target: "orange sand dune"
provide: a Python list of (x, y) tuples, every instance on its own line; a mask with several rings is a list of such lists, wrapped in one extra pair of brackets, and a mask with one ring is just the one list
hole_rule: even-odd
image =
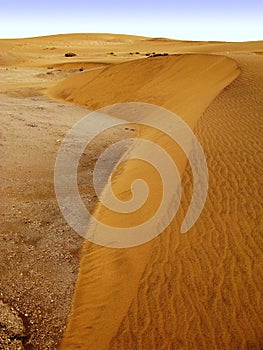
[(175, 112), (187, 121), (190, 126), (193, 126), (195, 121), (201, 114), (205, 108), (222, 89), (236, 77), (239, 71), (235, 61), (222, 56), (208, 55), (180, 55), (175, 56), (148, 58), (111, 66), (102, 70), (87, 72), (78, 75), (78, 79), (73, 76), (57, 84), (49, 90), (49, 94), (54, 97), (86, 106), (92, 109), (97, 109), (115, 103), (128, 101), (144, 102), (153, 103), (167, 108)]
[(169, 229), (160, 236), (153, 244), (151, 255), (137, 289), (136, 295), (120, 325), (108, 347), (110, 349), (236, 349), (263, 349), (263, 328), (259, 313), (262, 308), (262, 206), (262, 158), (260, 154), (263, 127), (262, 112), (263, 91), (260, 87), (263, 79), (263, 58), (252, 56), (238, 57), (238, 63), (242, 71), (241, 75), (214, 100), (197, 123), (196, 133), (202, 144), (207, 157), (210, 179), (208, 199), (203, 213), (188, 235), (178, 235), (179, 226), (190, 201), (191, 171), (189, 167), (183, 176), (183, 180), (185, 191), (181, 209)]
[[(188, 328), (199, 313), (208, 313), (203, 304), (206, 297), (188, 301), (183, 299), (181, 293), (188, 295), (197, 288), (203, 279), (198, 260), (196, 265), (190, 265), (188, 270), (183, 274), (177, 270), (177, 266), (182, 270), (183, 261), (192, 261), (188, 246), (191, 239), (194, 245), (199, 243), (199, 235), (180, 236), (179, 231), (182, 215), (182, 210), (171, 225), (155, 240), (142, 246), (122, 250), (98, 247), (85, 243), (83, 249), (80, 269), (68, 327), (61, 345), (60, 349), (106, 349), (110, 348), (123, 349), (175, 349), (180, 347), (188, 349), (199, 349), (207, 342), (207, 346), (202, 348), (209, 348), (209, 342), (213, 341), (214, 349), (220, 349), (225, 340), (221, 343), (214, 339), (221, 333), (211, 332), (207, 337), (204, 333), (205, 329), (198, 323), (193, 326), (192, 336), (181, 329), (180, 322), (186, 327), (187, 321), (184, 316), (191, 310)], [(110, 67), (96, 73), (84, 73), (78, 81), (71, 77), (48, 91), (58, 97), (94, 108), (125, 100), (152, 102), (168, 107), (183, 117), (192, 128), (198, 123), (198, 118), (217, 95), (232, 81), (237, 77), (239, 70), (235, 61), (221, 56), (197, 55), (185, 55), (142, 60)], [(143, 174), (147, 173), (145, 165), (134, 162), (125, 165), (115, 187), (115, 193), (122, 195), (124, 190), (131, 181), (130, 176), (134, 176), (137, 167)], [(179, 155), (166, 138), (154, 133), (150, 130), (138, 130), (140, 135), (160, 144), (174, 155), (177, 155), (175, 160), (182, 175), (186, 162), (182, 155)], [(100, 205), (96, 208), (96, 215), (100, 218), (108, 217), (114, 223), (120, 223), (123, 218), (116, 219)], [(177, 314), (172, 305), (175, 301), (175, 295), (179, 296), (184, 314)], [(184, 278), (186, 273), (190, 290), (181, 291), (180, 277)], [(182, 248), (181, 263), (175, 265), (181, 252), (176, 250), (183, 239), (187, 244), (186, 249)], [(132, 337), (133, 329), (127, 334), (122, 328), (126, 329), (130, 322), (134, 322), (135, 338)], [(202, 221), (195, 229), (206, 230), (210, 231), (213, 225), (206, 226)], [(184, 206), (189, 200), (192, 188), (188, 186)], [(125, 217), (125, 225), (134, 223), (134, 217)], [(154, 188), (154, 179), (151, 175), (148, 179), (148, 184)], [(199, 331), (203, 334), (199, 340), (195, 340), (194, 334)], [(210, 267), (211, 263), (207, 256), (213, 251), (207, 251), (204, 256)], [(212, 276), (217, 265), (217, 261), (209, 270)], [(193, 302), (197, 311), (194, 313), (192, 308)], [(213, 210), (210, 202), (207, 211)], [(138, 310), (135, 302), (140, 305)], [(124, 322), (129, 323), (123, 326)]]
[[(148, 53), (156, 52), (162, 53), (166, 52), (170, 54), (197, 52), (201, 53), (222, 52), (226, 53), (231, 52), (262, 52), (263, 45), (261, 41), (238, 43), (212, 42), (197, 42), (174, 40), (162, 38), (151, 38), (135, 36), (110, 34), (69, 34), (65, 35), (56, 35), (43, 37), (22, 39), (8, 39), (0, 40), (1, 51), (0, 56), (0, 66), (48, 67), (54, 64), (68, 64), (81, 62), (81, 66), (76, 68), (81, 68), (85, 62), (114, 63), (112, 64), (138, 59), (144, 57)], [(76, 53), (76, 57), (67, 58), (63, 55), (68, 52)]]
[[(88, 243), (83, 246), (81, 265), (68, 327), (60, 349), (239, 349), (262, 348), (262, 325), (258, 319), (258, 312), (260, 308), (260, 265), (258, 260), (262, 254), (259, 229), (262, 201), (258, 187), (260, 180), (259, 163), (260, 135), (262, 104), (262, 91), (259, 86), (263, 74), (261, 57), (247, 56), (238, 60), (243, 74), (215, 99), (197, 124), (197, 134), (205, 148), (210, 174), (210, 190), (204, 213), (188, 235), (179, 235), (179, 227), (190, 200), (191, 190), (190, 168), (183, 176), (185, 191), (181, 209), (171, 225), (154, 241), (139, 247), (122, 250), (95, 247)], [(212, 96), (207, 93), (208, 76), (200, 74), (191, 92), (197, 92), (205, 97), (201, 99), (202, 107), (192, 103), (192, 110), (186, 105), (184, 117), (193, 125), (208, 103), (223, 87), (222, 80), (220, 88), (209, 91)], [(223, 59), (229, 75), (224, 82), (226, 86), (236, 75), (236, 68), (232, 61)], [(192, 64), (186, 65), (182, 75), (175, 75), (182, 85), (192, 73)], [(210, 79), (217, 79), (218, 64), (211, 65)], [(184, 57), (180, 59), (198, 61), (201, 57)], [(80, 88), (78, 101), (85, 101)], [(125, 185), (125, 172), (120, 179), (121, 185)], [(181, 91), (181, 104), (184, 92), (188, 96), (186, 88)], [(202, 95), (199, 90), (201, 86), (205, 87)], [(100, 104), (106, 101), (93, 98)], [(218, 87), (216, 80), (212, 86)], [(217, 57), (211, 57), (217, 62)], [(173, 108), (178, 108), (175, 102)], [(97, 211), (103, 210), (98, 206)]]
[[(93, 59), (97, 61), (113, 60), (109, 54), (117, 48), (118, 52), (123, 45), (136, 42), (145, 38), (141, 37), (131, 36), (126, 35), (102, 34), (73, 34), (71, 35), (57, 35), (42, 37), (19, 39), (4, 39), (0, 40), (1, 49), (0, 58), (0, 65), (3, 66), (14, 66), (12, 65), (29, 67), (42, 66), (58, 63), (65, 63), (83, 61), (89, 61)], [(77, 57), (67, 58), (63, 55), (68, 52), (73, 52), (77, 54)]]
[[(45, 88), (47, 96), (95, 109), (117, 102), (134, 101), (153, 103), (167, 108), (182, 117), (195, 132), (203, 147), (209, 168), (209, 191), (204, 211), (192, 229), (185, 235), (180, 234), (180, 227), (190, 202), (193, 189), (192, 173), (183, 153), (165, 136), (148, 128), (135, 127), (138, 137), (145, 137), (159, 144), (167, 150), (178, 166), (182, 179), (183, 195), (178, 213), (167, 229), (153, 241), (138, 247), (126, 249), (116, 249), (100, 247), (88, 242), (83, 245), (80, 268), (67, 328), (59, 348), (63, 350), (88, 349), (132, 350), (205, 349), (247, 350), (263, 348), (263, 327), (259, 317), (263, 306), (260, 290), (262, 285), (262, 177), (262, 134), (263, 68), (262, 41), (243, 43), (197, 42), (107, 34), (73, 34), (14, 40), (1, 40), (0, 66), (3, 75), (8, 68), (8, 77), (5, 88), (7, 96), (26, 105), (10, 117), (16, 127), (11, 133), (15, 138), (23, 130), (21, 141), (23, 152), (18, 154), (26, 165), (17, 171), (16, 162), (8, 167), (10, 177), (30, 178), (28, 170), (38, 168), (43, 172), (43, 183), (53, 184), (53, 166), (58, 145), (65, 132), (84, 111), (75, 115), (75, 106), (68, 106), (70, 110), (66, 119), (61, 111), (66, 105), (59, 102), (55, 111), (55, 102), (39, 95)], [(114, 175), (114, 190), (123, 199), (130, 197), (130, 181), (142, 173), (154, 193), (152, 199), (160, 195), (159, 177), (142, 162), (126, 161)], [(95, 209), (95, 215), (124, 227), (134, 222), (134, 217), (115, 217), (98, 202)], [(51, 217), (50, 221), (59, 216), (57, 204), (49, 207), (41, 202), (40, 211)], [(154, 52), (169, 53), (166, 57), (146, 58), (145, 54)], [(152, 200), (145, 209), (144, 216), (153, 213), (156, 203)], [(49, 226), (40, 232), (45, 236), (54, 236), (55, 228)], [(10, 136), (9, 151), (14, 150), (20, 138), (13, 144)], [(45, 195), (54, 197), (53, 190), (45, 187)], [(74, 52), (78, 56), (66, 58), (66, 52)], [(21, 190), (20, 195), (23, 200), (30, 194)], [(73, 280), (64, 274), (61, 283)], [(38, 300), (37, 289), (32, 288), (32, 295)], [(58, 305), (52, 304), (49, 310), (58, 310)], [(91, 69), (86, 72), (75, 72), (80, 68)], [(31, 116), (30, 102), (36, 112)], [(67, 309), (69, 297), (62, 302)], [(43, 292), (41, 301), (48, 305)], [(21, 223), (20, 232), (27, 232)], [(31, 196), (36, 194), (30, 185)], [(110, 132), (106, 141), (112, 141)], [(98, 140), (97, 149), (103, 148)], [(42, 328), (40, 341), (44, 341)], [(33, 201), (30, 213), (35, 210)], [(28, 97), (36, 94), (38, 99)], [(58, 83), (54, 80), (66, 78)], [(43, 130), (39, 138), (38, 130)], [(44, 156), (39, 157), (42, 149)]]

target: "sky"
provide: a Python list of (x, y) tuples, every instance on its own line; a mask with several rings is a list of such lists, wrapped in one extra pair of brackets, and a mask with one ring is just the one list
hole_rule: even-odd
[(82, 0), (61, 1), (51, 0), (27, 0), (0, 0), (0, 38), (12, 38), (37, 36), (54, 34), (75, 33), (116, 33), (189, 40), (212, 40), (235, 41), (263, 40), (263, 1), (257, 0), (223, 0), (219, 1), (207, 0), (198, 1), (192, 0), (164, 0), (152, 1), (135, 0), (131, 2), (116, 0), (111, 1), (99, 0), (86, 1)]

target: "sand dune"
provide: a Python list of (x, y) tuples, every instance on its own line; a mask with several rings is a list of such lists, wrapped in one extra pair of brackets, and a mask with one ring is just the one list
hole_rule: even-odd
[(189, 204), (189, 188), (191, 181), (190, 168), (184, 173), (183, 180), (186, 189), (180, 212), (168, 230), (154, 242), (151, 256), (137, 290), (137, 294), (119, 328), (110, 344), (109, 349), (145, 348), (168, 349), (262, 349), (262, 324), (257, 315), (262, 306), (260, 291), (262, 280), (261, 260), (262, 256), (262, 238), (259, 227), (262, 214), (262, 201), (260, 190), (262, 183), (262, 159), (260, 159), (260, 142), (262, 127), (262, 90), (260, 86), (263, 72), (261, 59), (254, 57), (245, 57), (238, 60), (243, 73), (213, 101), (197, 124), (196, 132), (201, 141), (207, 155), (210, 178), (209, 196), (204, 212), (198, 222), (188, 235), (182, 236), (177, 234), (181, 220)]
[[(199, 340), (191, 338), (188, 342), (187, 334), (176, 337), (161, 332), (167, 327), (166, 321), (173, 318), (168, 314), (177, 295), (186, 309), (190, 309), (191, 317), (183, 310), (184, 314), (192, 320), (195, 316), (190, 305), (194, 304), (202, 314), (209, 312), (201, 307), (204, 300), (193, 300), (190, 293), (188, 303), (183, 299), (190, 291), (181, 291), (181, 286), (177, 288), (178, 278), (174, 260), (177, 253), (179, 228), (177, 219), (163, 234), (152, 243), (125, 251), (103, 248), (93, 248), (88, 242), (83, 246), (81, 265), (77, 283), (69, 325), (60, 349), (88, 348), (93, 349), (123, 348), (138, 349), (153, 348), (158, 349), (177, 348), (181, 344), (183, 348), (208, 348), (212, 339), (216, 350), (224, 346), (226, 340), (220, 341), (213, 339), (220, 336), (214, 330), (210, 338), (205, 335), (202, 327), (194, 325), (192, 330), (195, 335), (199, 328)], [(121, 101), (137, 100), (149, 102), (153, 99), (160, 104), (164, 101), (172, 109), (184, 117), (190, 126), (194, 127), (200, 115), (217, 94), (238, 75), (238, 70), (234, 61), (218, 56), (186, 55), (182, 57), (172, 57), (132, 62), (109, 68), (92, 76), (89, 81), (89, 73), (83, 74), (83, 84), (78, 80), (78, 90), (74, 89), (73, 78), (63, 82), (49, 92), (55, 92), (58, 97), (94, 108)], [(189, 270), (185, 272), (192, 283), (191, 290), (204, 281), (199, 269), (195, 270), (191, 263)], [(127, 165), (118, 181), (118, 186), (115, 193), (120, 194), (130, 181), (128, 173), (131, 169)], [(130, 322), (135, 322), (131, 327), (131, 333), (136, 329), (137, 338), (133, 340), (121, 327), (127, 319), (128, 325), (123, 326), (126, 330)], [(169, 323), (170, 330), (181, 332), (181, 326), (177, 323), (181, 316), (174, 316), (173, 321)], [(166, 258), (166, 263), (174, 272), (176, 283), (170, 282), (171, 271), (167, 279), (163, 264)], [(160, 141), (160, 135), (148, 134), (149, 139), (159, 142), (167, 149), (167, 140)], [(97, 215), (105, 220), (105, 209), (98, 205)], [(176, 296), (170, 291), (171, 304), (169, 309), (164, 306), (169, 299), (167, 287), (175, 292)], [(157, 72), (155, 77), (152, 73), (147, 76), (147, 64), (151, 67), (152, 72)], [(134, 223), (134, 217), (126, 218), (125, 225)], [(120, 223), (123, 218), (114, 219), (111, 212), (110, 219)], [(146, 272), (149, 271), (148, 282), (144, 282)], [(139, 311), (134, 309), (138, 297)], [(155, 305), (151, 302), (156, 298), (155, 293), (159, 296)], [(119, 331), (115, 328), (123, 318)], [(188, 261), (188, 257), (182, 254), (183, 261)], [(139, 165), (141, 172), (145, 173), (143, 165)], [(191, 239), (198, 241), (199, 237), (191, 236)], [(173, 91), (180, 91), (174, 98)], [(145, 132), (141, 131), (140, 136), (145, 137)], [(175, 245), (171, 244), (171, 240), (177, 240)], [(135, 72), (130, 79), (129, 72)], [(134, 169), (136, 162), (129, 166)], [(213, 265), (209, 271), (213, 275)], [(133, 314), (130, 319), (129, 308)], [(172, 262), (166, 257), (171, 255)], [(225, 80), (218, 79), (223, 77), (225, 72)], [(181, 173), (185, 165), (181, 165)], [(160, 246), (164, 248), (160, 254)], [(154, 282), (153, 278), (157, 278), (158, 282)], [(196, 314), (197, 320), (201, 315)], [(150, 326), (153, 319), (155, 324)], [(202, 62), (206, 70), (202, 69)], [(158, 324), (158, 331), (154, 327)], [(165, 88), (161, 83), (163, 79)], [(180, 163), (177, 155), (176, 161)], [(148, 184), (152, 182), (148, 178)], [(202, 264), (197, 258), (198, 264)], [(209, 139), (214, 137), (209, 135)]]
[[(112, 64), (138, 59), (145, 57), (145, 54), (155, 52), (174, 54), (179, 53), (203, 53), (224, 52), (225, 54), (229, 52), (262, 52), (262, 41), (238, 43), (212, 42), (197, 42), (174, 40), (159, 38), (154, 39), (145, 37), (108, 34), (74, 34), (70, 35), (56, 35), (37, 38), (21, 39), (6, 39), (1, 41), (0, 65), (9, 66), (38, 67), (46, 67), (53, 64), (57, 64), (73, 62), (91, 62), (107, 63)], [(68, 52), (77, 53), (76, 57), (67, 58), (63, 55)]]
[[(65, 349), (85, 348), (96, 349), (169, 349), (183, 348), (188, 349), (212, 349), (237, 349), (252, 346), (261, 347), (258, 341), (260, 334), (256, 320), (255, 304), (250, 306), (242, 307), (245, 298), (235, 291), (241, 283), (240, 289), (244, 288), (243, 283), (254, 286), (246, 297), (250, 302), (259, 296), (259, 281), (251, 276), (251, 271), (242, 271), (243, 277), (234, 277), (230, 270), (243, 268), (237, 263), (232, 261), (233, 247), (231, 231), (240, 236), (236, 254), (243, 256), (246, 249), (247, 239), (243, 236), (238, 217), (241, 213), (233, 208), (223, 209), (226, 205), (223, 201), (234, 201), (234, 193), (222, 193), (226, 180), (222, 173), (231, 169), (235, 156), (226, 159), (221, 163), (219, 172), (222, 183), (217, 190), (221, 200), (215, 199), (218, 182), (218, 174), (214, 175), (213, 164), (217, 162), (212, 155), (209, 170), (212, 175), (209, 200), (206, 206), (206, 213), (188, 236), (180, 237), (178, 229), (184, 209), (164, 233), (153, 242), (140, 247), (122, 251), (104, 248), (95, 248), (86, 243), (83, 248), (81, 264), (68, 328), (60, 348)], [(100, 107), (109, 103), (130, 100), (152, 102), (151, 98), (160, 104), (164, 101), (172, 109), (181, 115), (193, 127), (197, 123), (197, 131), (204, 125), (201, 139), (208, 142), (207, 153), (218, 152), (219, 162), (222, 157), (213, 145), (217, 136), (225, 144), (225, 132), (239, 136), (237, 123), (230, 118), (223, 128), (218, 127), (216, 137), (209, 129), (209, 110), (205, 115), (208, 120), (196, 122), (207, 106), (220, 91), (237, 76), (238, 71), (234, 62), (225, 58), (213, 56), (191, 56), (173, 57), (127, 63), (120, 66), (107, 68), (91, 79), (84, 79), (87, 84), (80, 86), (75, 92), (72, 78), (58, 85), (56, 96), (91, 107)], [(216, 114), (219, 121), (224, 110), (224, 96), (227, 100), (229, 88), (217, 98), (220, 102)], [(252, 122), (254, 131), (251, 136), (257, 145), (260, 136), (257, 125), (260, 121), (256, 115), (257, 122)], [(130, 182), (126, 176), (127, 166), (118, 183), (117, 193), (121, 193), (121, 187)], [(250, 239), (256, 255), (260, 253), (260, 245), (256, 245), (254, 239), (259, 240), (259, 235)], [(183, 204), (185, 209), (191, 193), (191, 186), (188, 185)], [(221, 209), (220, 213), (226, 212), (226, 223), (216, 211), (214, 200)], [(156, 72), (157, 77), (153, 74), (147, 79), (147, 65), (151, 65), (152, 72)], [(98, 205), (99, 217), (105, 218), (105, 209)], [(225, 71), (226, 77), (219, 88), (216, 78), (224, 76)], [(253, 221), (245, 226), (253, 236)], [(237, 313), (241, 314), (243, 325), (236, 324)], [(248, 77), (241, 77), (241, 94), (246, 88), (242, 84)], [(223, 146), (232, 153), (233, 144), (227, 143)], [(191, 182), (189, 171), (184, 176), (184, 182)], [(255, 110), (260, 107), (260, 94), (256, 99)], [(209, 73), (203, 73), (201, 62), (205, 65)], [(245, 192), (241, 201), (250, 201)], [(174, 91), (180, 91), (178, 99), (172, 95)], [(159, 138), (150, 135), (150, 139), (158, 143)], [(190, 87), (192, 102), (188, 98), (188, 85)], [(258, 59), (255, 63), (256, 68), (262, 62)], [(253, 161), (256, 165), (259, 160), (256, 156)], [(259, 210), (254, 219), (259, 220)], [(249, 329), (242, 334), (243, 327)], [(128, 72), (135, 72), (130, 78)], [(214, 224), (215, 217), (218, 222), (218, 226)], [(115, 328), (122, 319), (118, 330)], [(162, 101), (160, 94), (166, 95)], [(142, 85), (138, 77), (142, 77)], [(236, 119), (241, 116), (237, 112)], [(217, 99), (211, 107), (217, 104)], [(239, 182), (243, 183), (239, 175)], [(133, 162), (130, 167), (136, 166)]]
[(239, 69), (234, 60), (225, 57), (212, 55), (177, 55), (175, 56), (148, 58), (111, 66), (104, 69), (80, 74), (77, 79), (73, 76), (68, 79), (61, 82), (49, 90), (49, 94), (53, 97), (82, 105), (92, 109), (97, 109), (115, 103), (132, 101), (153, 103), (167, 108), (173, 111), (182, 117), (192, 127), (195, 121), (218, 93), (238, 75)]
[[(66, 107), (64, 101), (94, 109), (118, 102), (131, 101), (154, 103), (169, 109), (184, 119), (195, 132), (204, 149), (209, 169), (209, 191), (203, 214), (187, 235), (181, 235), (179, 229), (190, 202), (192, 191), (192, 174), (184, 155), (167, 137), (151, 129), (135, 126), (137, 136), (148, 138), (166, 148), (179, 167), (183, 185), (183, 196), (179, 211), (170, 225), (159, 237), (142, 246), (122, 250), (100, 247), (85, 241), (82, 250), (79, 271), (67, 328), (59, 347), (64, 350), (83, 349), (132, 349), (229, 349), (233, 350), (262, 349), (263, 326), (260, 320), (262, 273), (261, 261), (262, 257), (262, 156), (262, 89), (263, 71), (262, 42), (236, 43), (179, 41), (162, 38), (151, 38), (105, 34), (72, 35), (1, 41), (0, 65), (9, 70), (2, 93), (8, 103), (23, 103), (22, 116), (14, 108), (12, 122), (5, 121), (5, 133), (9, 130), (16, 138), (16, 143), (11, 144), (11, 136), (7, 137), (10, 156), (7, 178), (15, 177), (11, 187), (15, 194), (5, 184), (7, 204), (16, 202), (30, 213), (30, 204), (34, 209), (34, 194), (29, 186), (19, 187), (20, 196), (15, 189), (17, 169), (12, 163), (19, 164), (19, 179), (33, 179), (36, 196), (45, 196), (45, 204), (37, 203), (39, 212), (54, 222), (59, 223), (60, 230), (35, 226), (44, 237), (45, 246), (53, 242), (52, 233), (73, 239), (66, 223), (62, 223), (50, 184), (53, 180), (52, 169), (58, 147), (57, 143), (76, 119), (73, 106)], [(122, 197), (128, 194), (124, 190), (133, 178), (142, 174), (158, 195), (157, 178), (145, 164), (127, 161), (118, 172), (114, 189)], [(35, 324), (29, 325), (34, 343), (43, 348), (58, 341), (58, 321), (46, 315), (35, 316), (32, 309), (32, 318), (36, 325), (47, 327), (49, 341), (42, 331), (39, 336)], [(75, 279), (67, 265), (59, 265), (59, 271), (53, 270), (48, 259), (44, 261), (52, 272), (48, 277), (50, 294), (63, 297), (63, 290), (73, 289)], [(36, 291), (32, 290), (29, 298), (35, 302), (40, 294), (38, 309), (60, 314), (61, 299), (54, 308), (45, 301), (45, 283), (40, 282)], [(115, 217), (98, 203), (93, 208), (97, 216), (124, 226), (134, 222), (135, 217)], [(123, 133), (121, 129), (115, 134), (104, 135), (91, 149), (92, 161), (87, 164), (90, 170), (99, 152)], [(41, 131), (42, 138), (25, 138), (27, 117), (27, 103), (34, 113), (29, 122), (31, 126), (37, 120)], [(32, 233), (22, 222), (16, 226), (10, 210), (10, 223), (8, 213), (4, 228), (13, 238), (13, 232), (20, 231), (31, 237)], [(17, 143), (24, 139), (23, 157), (14, 156)], [(154, 52), (168, 52), (170, 56), (146, 58), (145, 53)], [(56, 249), (52, 254), (53, 266), (63, 261)], [(14, 305), (19, 305), (22, 291), (17, 292), (11, 299)], [(56, 103), (39, 96), (40, 92), (61, 101)], [(60, 275), (60, 292), (49, 281), (54, 281)], [(69, 112), (64, 122), (59, 112), (62, 107)], [(143, 216), (152, 212), (154, 204), (151, 200)], [(64, 246), (60, 248), (67, 257), (74, 253)], [(77, 57), (65, 58), (65, 52), (76, 52)], [(42, 269), (43, 259), (35, 262), (37, 271)], [(65, 309), (69, 308), (70, 296), (67, 292)], [(45, 114), (37, 109), (40, 102), (44, 106)], [(3, 280), (7, 281), (8, 269), (4, 269)], [(65, 285), (61, 282), (64, 268), (66, 278)], [(37, 157), (37, 151), (43, 149), (43, 157)], [(31, 262), (24, 257), (18, 264)], [(30, 167), (38, 169), (29, 176)], [(49, 218), (46, 208), (53, 211)], [(87, 72), (76, 72), (83, 67)], [(94, 193), (88, 185), (89, 195)]]

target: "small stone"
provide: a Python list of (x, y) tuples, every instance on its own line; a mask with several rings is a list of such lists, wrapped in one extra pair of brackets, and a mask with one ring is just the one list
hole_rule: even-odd
[(39, 126), (35, 123), (30, 123), (28, 124), (27, 125), (27, 126), (32, 127), (37, 127)]

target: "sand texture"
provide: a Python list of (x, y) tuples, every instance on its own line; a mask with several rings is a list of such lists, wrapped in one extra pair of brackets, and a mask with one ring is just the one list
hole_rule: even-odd
[[(4, 350), (15, 349), (18, 343), (26, 349), (94, 350), (205, 349), (247, 350), (263, 348), (262, 303), (262, 187), (263, 67), (262, 42), (236, 43), (178, 41), (161, 38), (150, 38), (104, 34), (81, 34), (14, 40), (1, 40), (0, 71), (3, 83), (0, 93), (2, 126), (1, 134), (2, 222), (0, 234), (1, 244), (0, 262), (2, 267), (0, 302), (16, 314), (22, 330), (14, 340), (8, 329), (0, 325), (4, 340), (0, 345)], [(127, 189), (132, 179), (142, 174), (154, 192), (142, 214), (137, 216), (115, 216), (98, 203), (92, 185), (92, 172), (100, 152), (118, 140), (136, 135), (158, 143), (169, 152), (178, 166), (182, 181), (183, 194), (179, 211), (172, 222), (162, 234), (150, 242), (138, 247), (123, 249), (101, 247), (82, 240), (64, 221), (56, 202), (53, 184), (53, 172), (57, 151), (65, 134), (74, 123), (91, 110), (115, 103), (128, 101), (153, 103), (165, 107), (180, 116), (194, 131), (204, 149), (209, 171), (209, 186), (208, 195), (202, 215), (187, 234), (180, 234), (180, 227), (190, 203), (193, 189), (191, 169), (183, 153), (166, 137), (150, 129), (134, 126), (134, 132), (121, 127), (105, 133), (94, 141), (84, 153), (80, 169), (80, 186), (85, 204), (100, 218), (124, 228), (154, 212), (160, 190), (158, 176), (145, 164), (134, 161), (125, 163), (115, 174), (115, 191), (122, 199), (131, 196)], [(161, 57), (146, 57), (151, 52), (170, 53)], [(77, 56), (65, 58), (66, 52), (75, 52)]]

